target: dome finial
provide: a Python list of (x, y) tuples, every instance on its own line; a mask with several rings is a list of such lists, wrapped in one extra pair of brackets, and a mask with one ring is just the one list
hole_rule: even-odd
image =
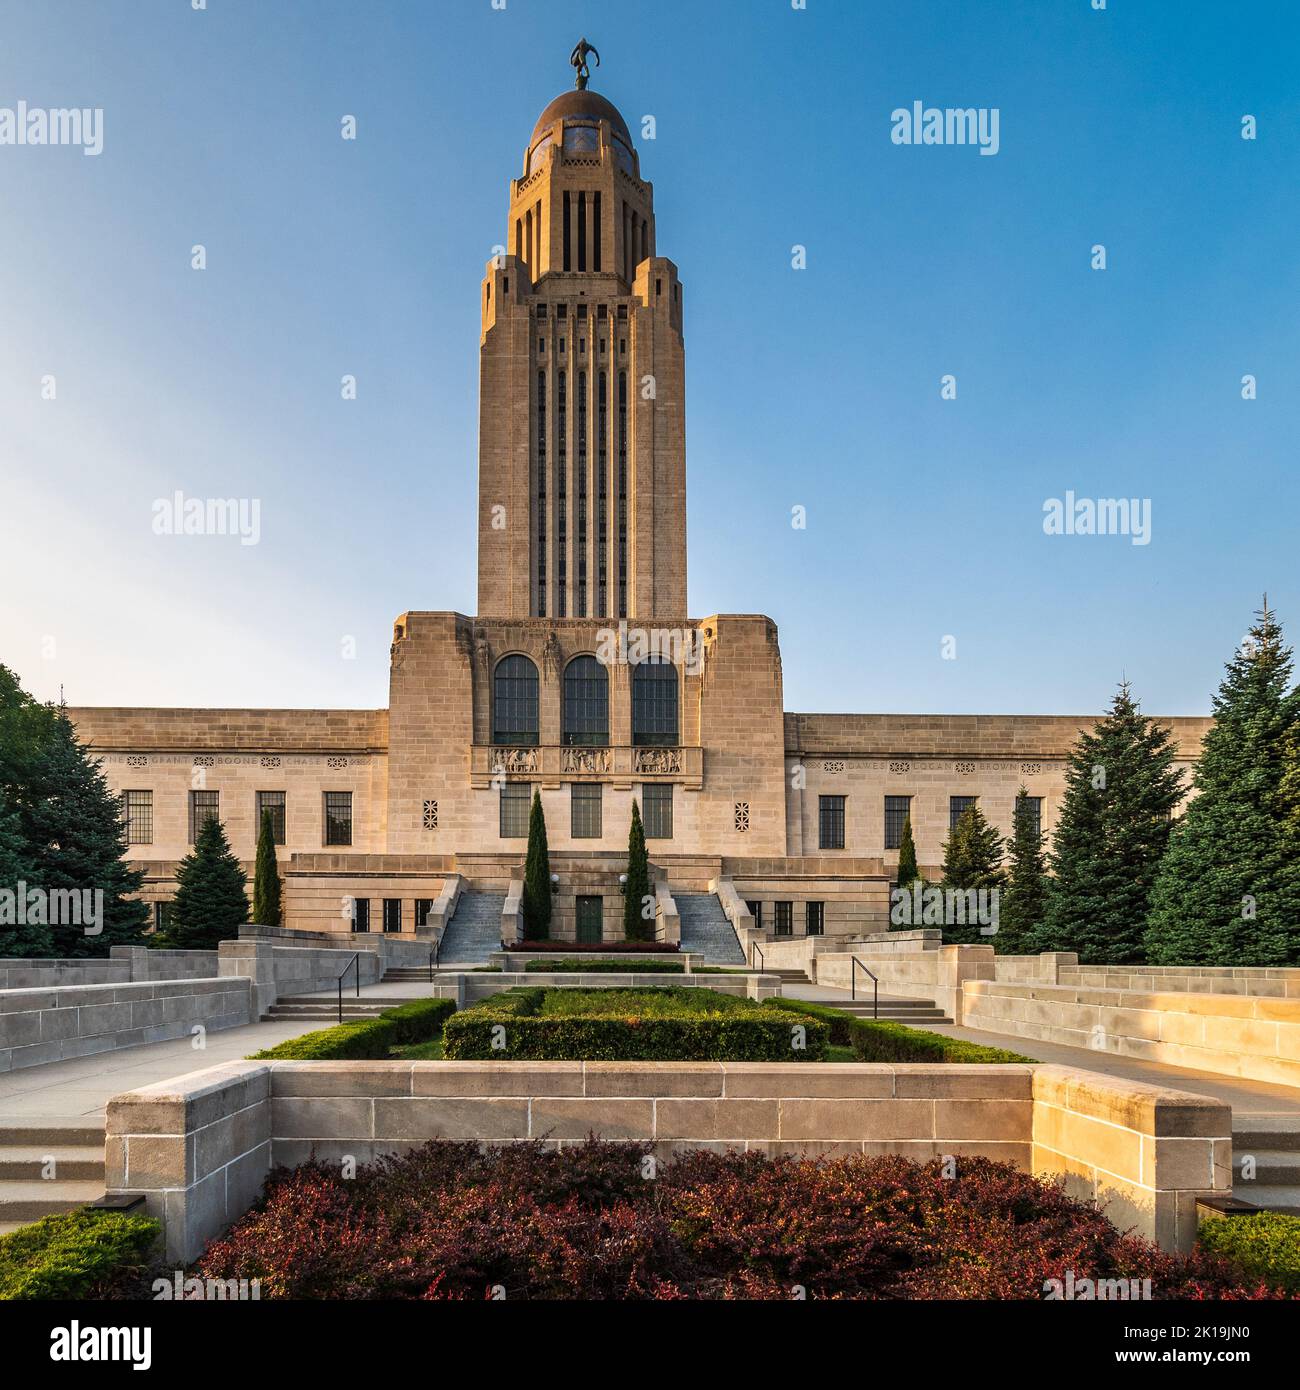
[(587, 60), (588, 54), (594, 54), (597, 67), (601, 62), (598, 50), (583, 37), (575, 47), (570, 58), (570, 63), (576, 70), (576, 80), (575, 84), (578, 90), (583, 90), (587, 88), (590, 74)]

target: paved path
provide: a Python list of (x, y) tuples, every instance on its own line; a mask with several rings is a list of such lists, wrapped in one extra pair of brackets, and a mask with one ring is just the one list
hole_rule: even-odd
[[(1209, 1096), (1231, 1105), (1235, 1113), (1252, 1114), (1300, 1113), (1300, 1089), (1122, 1057), (1107, 1053), (949, 1025), (927, 1024), (925, 1029), (989, 1046), (1000, 1047), (1044, 1062), (1089, 1070), (1109, 1075)], [(783, 991), (788, 996), (830, 1003), (848, 1001), (849, 991), (809, 984), (787, 983)]]

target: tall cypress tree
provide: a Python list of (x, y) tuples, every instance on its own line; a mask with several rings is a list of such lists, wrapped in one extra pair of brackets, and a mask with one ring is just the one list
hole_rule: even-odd
[(19, 896), (25, 899), (28, 887), (36, 885), (17, 813), (6, 807), (4, 800), (0, 795), (0, 957), (30, 957), (49, 956), (52, 952), (52, 938), (47, 924), (20, 922), (19, 918), (28, 915), (19, 906)]
[(282, 915), (282, 890), (275, 845), (271, 812), (263, 810), (256, 855), (254, 890), (253, 920), (256, 924), (267, 926), (280, 926)]
[(55, 710), (49, 735), (29, 761), (27, 782), (19, 808), (21, 832), (27, 843), (33, 884), (48, 894), (68, 892), (93, 895), (102, 892), (102, 918), (98, 932), (88, 933), (84, 921), (51, 925), (52, 949), (59, 957), (105, 956), (113, 944), (142, 944), (149, 911), (137, 897), (143, 883), (144, 872), (130, 869), (123, 857), (128, 850), (119, 799), (111, 791), (98, 762), (78, 739), (66, 711)]
[(629, 941), (651, 940), (654, 936), (654, 920), (646, 919), (643, 912), (644, 901), (650, 894), (649, 864), (643, 826), (637, 802), (634, 797), (632, 805), (627, 871), (624, 898), (624, 936)]
[(535, 791), (530, 813), (528, 842), (526, 858), (523, 897), (521, 906), (524, 918), (524, 932), (526, 940), (543, 940), (548, 937), (552, 911), (551, 876), (546, 828), (540, 793)]
[(239, 927), (248, 921), (247, 877), (239, 861), (231, 850), (222, 823), (214, 816), (203, 818), (197, 833), (194, 849), (181, 861), (177, 871), (177, 887), (173, 900), (165, 942), (157, 942), (174, 949), (215, 950), (221, 941), (238, 939)]
[(1170, 836), (1172, 818), (1186, 787), (1175, 762), (1176, 750), (1171, 729), (1141, 714), (1128, 682), (1121, 682), (1105, 717), (1077, 739), (1067, 763), (1066, 789), (1050, 858), (1054, 882), (1045, 918), (1032, 940), (1036, 951), (1077, 951), (1081, 963), (1128, 963), (1143, 959), (1142, 938), (1153, 884)]
[(1010, 867), (1006, 884), (1000, 898), (998, 931), (990, 940), (999, 954), (1022, 954), (1032, 951), (1034, 933), (1041, 927), (1045, 916), (1050, 887), (1045, 865), (1044, 836), (1038, 818), (1034, 813), (1025, 787), (1021, 786), (1016, 798), (1009, 852)]
[(1294, 790), (1290, 749), (1300, 716), (1300, 691), (1291, 688), (1292, 658), (1275, 615), (1265, 603), (1243, 644), (1229, 661), (1213, 703), (1214, 724), (1204, 738), (1194, 782), (1197, 793), (1172, 836), (1153, 891), (1145, 941), (1149, 958), (1159, 964), (1270, 966), (1300, 963), (1300, 865), (1289, 837), (1288, 798)]
[(920, 878), (914, 841), (909, 814), (905, 819), (900, 839), (897, 878), (897, 886), (902, 889), (909, 889)]
[[(958, 890), (1001, 890), (1006, 876), (1002, 867), (1003, 839), (985, 817), (977, 802), (972, 802), (961, 815), (944, 845), (943, 888)], [(945, 923), (942, 936), (945, 944), (989, 943), (992, 939), (981, 934), (979, 923), (967, 922), (963, 924)]]

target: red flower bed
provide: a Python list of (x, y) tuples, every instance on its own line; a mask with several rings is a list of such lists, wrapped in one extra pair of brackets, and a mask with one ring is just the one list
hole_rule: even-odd
[(544, 953), (557, 953), (567, 955), (586, 953), (609, 955), (634, 954), (657, 954), (676, 953), (680, 950), (677, 943), (653, 941), (623, 941), (610, 944), (545, 939), (525, 941), (507, 949), (513, 954)]
[(590, 1142), (556, 1153), (534, 1142), (480, 1151), (476, 1144), (438, 1141), (400, 1158), (363, 1166), (352, 1181), (318, 1163), (272, 1174), (262, 1203), (207, 1249), (194, 1272), (206, 1278), (262, 1280), (262, 1297), (326, 1299), (483, 1299), (500, 1285), (511, 1299), (789, 1299), (797, 1285), (811, 1297), (851, 1299), (1043, 1299), (1046, 1280), (1149, 1279), (1155, 1300), (1279, 1297), (1214, 1256), (1175, 1257), (1117, 1232), (1097, 1211), (1006, 1165), (980, 1159), (959, 1159), (956, 1177), (946, 1178), (938, 1161), (923, 1166), (898, 1157), (805, 1160), (746, 1154), (691, 1153), (651, 1170), (645, 1147)]

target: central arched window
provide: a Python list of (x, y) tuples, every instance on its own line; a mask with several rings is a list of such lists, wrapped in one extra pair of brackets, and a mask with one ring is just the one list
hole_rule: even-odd
[(609, 717), (608, 676), (605, 668), (593, 655), (582, 655), (572, 660), (565, 670), (563, 692), (562, 740), (565, 745), (590, 746), (603, 746), (609, 743)]
[(539, 740), (539, 685), (537, 667), (528, 657), (511, 654), (500, 661), (495, 669), (493, 699), (493, 743), (535, 746)]
[(634, 667), (632, 682), (632, 741), (635, 746), (675, 746), (679, 741), (678, 710), (678, 679), (676, 670), (672, 663), (663, 658), (652, 658)]

